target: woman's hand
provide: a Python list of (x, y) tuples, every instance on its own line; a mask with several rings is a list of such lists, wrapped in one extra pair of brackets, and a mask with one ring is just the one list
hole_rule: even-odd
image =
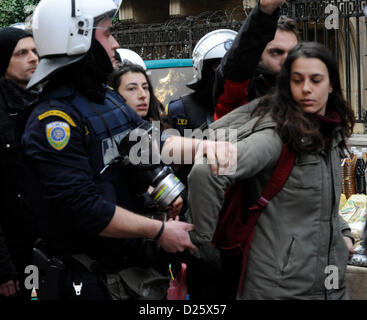
[(168, 211), (169, 218), (175, 219), (180, 213), (182, 209), (183, 205), (183, 200), (181, 196), (179, 196), (173, 203), (166, 208), (167, 213)]

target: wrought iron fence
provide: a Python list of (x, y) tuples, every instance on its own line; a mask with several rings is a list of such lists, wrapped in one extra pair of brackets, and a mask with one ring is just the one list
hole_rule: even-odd
[(212, 11), (204, 12), (197, 16), (181, 17), (173, 18), (164, 23), (156, 24), (133, 24), (121, 23), (116, 25), (115, 35), (121, 45), (126, 48), (132, 49), (142, 56), (144, 60), (179, 58), (190, 58), (195, 45), (200, 38), (209, 32), (219, 28), (230, 28), (238, 31), (243, 21), (235, 19), (239, 15), (246, 17), (247, 13), (241, 5), (231, 10), (223, 11)]
[(367, 1), (356, 0), (352, 1), (341, 1), (329, 0), (327, 1), (292, 1), (288, 6), (284, 7), (284, 14), (289, 16), (298, 21), (302, 39), (308, 41), (316, 41), (324, 43), (335, 55), (342, 71), (341, 75), (344, 85), (345, 94), (355, 111), (357, 122), (366, 122), (366, 91), (367, 79), (365, 58), (367, 53), (366, 18), (363, 11), (367, 4)]
[[(346, 96), (354, 108), (358, 122), (367, 122), (365, 114), (367, 77), (365, 62), (367, 52), (366, 21), (363, 10), (367, 4), (367, 0), (342, 1), (328, 0), (323, 1), (317, 0), (297, 0), (288, 2), (282, 8), (282, 13), (296, 20), (298, 24), (302, 40), (323, 42), (334, 53), (340, 65)], [(211, 12), (205, 12), (197, 16), (181, 17), (174, 18), (162, 24), (132, 24), (121, 23), (117, 25), (115, 36), (123, 47), (134, 50), (146, 60), (178, 58), (191, 58), (192, 50), (199, 39), (208, 32), (220, 28), (239, 29), (251, 9), (244, 9), (242, 5), (231, 10)], [(244, 19), (237, 19), (240, 15)]]

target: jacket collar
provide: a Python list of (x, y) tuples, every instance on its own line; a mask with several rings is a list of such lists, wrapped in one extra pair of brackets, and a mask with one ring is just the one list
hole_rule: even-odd
[(55, 99), (60, 98), (65, 98), (70, 97), (74, 95), (76, 91), (74, 88), (65, 86), (59, 86), (54, 88), (53, 88), (44, 93), (41, 97), (41, 100)]
[(38, 93), (34, 90), (29, 91), (25, 89), (13, 81), (5, 78), (6, 77), (0, 77), (0, 89), (5, 101), (7, 107), (10, 111), (15, 113), (19, 110), (23, 110), (28, 107), (30, 103), (36, 100)]
[[(342, 132), (342, 128), (339, 124), (338, 126), (334, 128), (331, 135), (332, 135), (332, 139), (330, 147), (330, 149), (337, 148), (335, 147), (339, 146), (340, 142), (342, 142), (343, 138)], [(313, 144), (312, 143), (311, 139), (308, 139), (310, 138), (306, 136), (301, 139), (304, 141), (302, 141), (305, 146)]]

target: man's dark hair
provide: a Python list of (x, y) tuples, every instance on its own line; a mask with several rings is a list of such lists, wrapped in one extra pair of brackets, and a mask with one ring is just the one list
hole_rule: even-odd
[(300, 37), (298, 29), (297, 23), (295, 20), (288, 17), (282, 14), (278, 20), (277, 28), (283, 31), (290, 32), (294, 33), (297, 38), (298, 43), (300, 41)]

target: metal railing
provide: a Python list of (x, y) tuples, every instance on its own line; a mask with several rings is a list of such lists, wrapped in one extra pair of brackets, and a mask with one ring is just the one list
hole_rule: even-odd
[[(363, 10), (367, 4), (367, 0), (342, 1), (328, 0), (324, 1), (316, 0), (287, 1), (287, 4), (282, 7), (282, 13), (294, 19), (298, 22), (301, 38), (307, 41), (317, 41), (323, 43), (332, 51), (339, 62), (345, 93), (348, 100), (354, 108), (358, 122), (367, 122), (365, 107), (367, 103), (366, 91), (367, 81), (366, 56), (367, 52), (366, 21)], [(199, 39), (208, 32), (220, 28), (239, 29), (243, 22), (238, 16), (245, 18), (250, 10), (244, 10), (242, 5), (231, 10), (211, 12), (205, 12), (197, 16), (181, 17), (174, 18), (164, 23), (147, 25), (119, 23), (114, 34), (122, 46), (134, 50), (146, 60), (178, 58), (191, 58), (192, 50)]]
[(114, 34), (123, 47), (136, 51), (144, 60), (165, 59), (176, 58), (174, 59), (190, 58), (195, 45), (202, 36), (211, 31), (220, 28), (228, 28), (238, 30), (243, 22), (235, 19), (236, 12), (243, 10), (241, 6), (229, 11), (204, 12), (197, 16), (181, 17), (173, 18), (164, 23), (158, 24), (144, 24), (124, 23), (116, 24), (116, 30)]
[(357, 122), (366, 122), (366, 89), (367, 79), (365, 58), (367, 53), (366, 18), (363, 11), (367, 4), (367, 1), (356, 0), (352, 1), (340, 1), (330, 0), (326, 1), (293, 1), (285, 8), (283, 13), (298, 21), (302, 40), (311, 41), (317, 41), (325, 44), (335, 55), (340, 67), (344, 90), (347, 99), (352, 105), (355, 111)]

